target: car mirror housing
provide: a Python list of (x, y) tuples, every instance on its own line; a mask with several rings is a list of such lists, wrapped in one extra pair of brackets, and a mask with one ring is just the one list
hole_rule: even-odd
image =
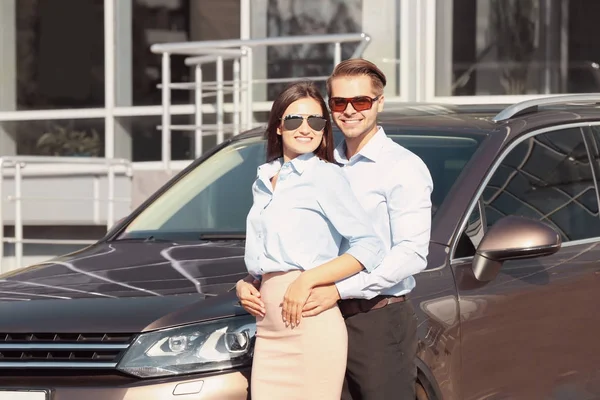
[(552, 255), (560, 249), (562, 242), (560, 235), (552, 228), (546, 224), (539, 221), (517, 216), (506, 216), (495, 223), (486, 233), (476, 251), (472, 266), (474, 275), (478, 281), (491, 281), (496, 277), (504, 261), (514, 259), (524, 259)]

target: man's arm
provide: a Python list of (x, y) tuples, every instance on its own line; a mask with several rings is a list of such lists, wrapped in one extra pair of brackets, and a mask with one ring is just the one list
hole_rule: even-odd
[(431, 227), (431, 196), (433, 185), (429, 171), (424, 163), (419, 159), (411, 158), (397, 162), (388, 176), (387, 204), (390, 220), (392, 247), (389, 253), (385, 257), (381, 265), (370, 273), (361, 272), (336, 283), (340, 298), (371, 298), (377, 296), (381, 291), (392, 287), (406, 278), (426, 269)]

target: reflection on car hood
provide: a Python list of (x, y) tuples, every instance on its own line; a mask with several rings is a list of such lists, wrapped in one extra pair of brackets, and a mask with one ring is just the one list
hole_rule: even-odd
[(156, 242), (114, 242), (97, 244), (65, 256), (0, 275), (0, 301), (4, 301), (93, 298), (110, 298), (160, 296), (188, 294), (214, 295), (228, 291), (238, 280), (246, 275), (243, 257), (244, 253), (243, 241), (231, 241), (229, 242), (201, 242), (184, 244)]
[[(242, 241), (236, 242), (202, 242), (181, 244), (157, 242), (122, 242), (100, 243), (59, 258), (0, 275), (0, 320), (4, 321), (0, 332), (68, 332), (78, 331), (113, 332), (117, 331), (138, 332), (150, 326), (156, 328), (223, 316), (231, 313), (234, 302), (230, 292), (225, 296), (215, 296), (229, 292), (237, 280), (247, 275), (243, 258), (244, 249)], [(208, 305), (214, 303), (212, 307), (196, 307), (198, 302)]]

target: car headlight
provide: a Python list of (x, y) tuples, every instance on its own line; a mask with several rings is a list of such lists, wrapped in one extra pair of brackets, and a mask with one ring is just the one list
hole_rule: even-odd
[(250, 364), (254, 339), (256, 332), (255, 318), (251, 316), (241, 316), (147, 333), (139, 335), (135, 341), (127, 351), (116, 368), (122, 371), (143, 378), (156, 377), (221, 370)]

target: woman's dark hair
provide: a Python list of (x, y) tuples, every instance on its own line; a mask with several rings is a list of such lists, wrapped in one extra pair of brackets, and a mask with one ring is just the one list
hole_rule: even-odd
[(268, 163), (283, 156), (283, 144), (281, 136), (277, 134), (277, 129), (280, 125), (283, 114), (289, 105), (300, 99), (311, 98), (318, 102), (322, 111), (322, 116), (326, 119), (326, 123), (323, 133), (322, 141), (319, 146), (314, 152), (315, 155), (328, 162), (334, 162), (333, 151), (333, 134), (331, 121), (325, 101), (315, 85), (311, 82), (307, 81), (292, 83), (284, 89), (278, 96), (273, 103), (270, 113), (266, 134), (267, 143), (266, 160)]

